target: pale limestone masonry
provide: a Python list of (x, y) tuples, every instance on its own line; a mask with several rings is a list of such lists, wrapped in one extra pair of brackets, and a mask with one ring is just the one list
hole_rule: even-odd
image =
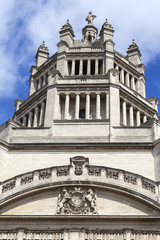
[(44, 41), (36, 53), (36, 66), (31, 66), (29, 84), (29, 97), (25, 100), (16, 99), (14, 116), (0, 127), (0, 240), (38, 240), (42, 239), (49, 240), (160, 240), (160, 129), (159, 116), (157, 111), (158, 101), (156, 96), (146, 100), (144, 66), (141, 62), (141, 53), (134, 39), (128, 48), (126, 57), (115, 50), (113, 41), (114, 30), (111, 24), (106, 20), (101, 29), (98, 37), (98, 29), (92, 24), (95, 17), (90, 11), (86, 19), (88, 23), (82, 30), (82, 41), (75, 40), (74, 31), (68, 20), (60, 30), (60, 38), (57, 52), (49, 58), (49, 51)]

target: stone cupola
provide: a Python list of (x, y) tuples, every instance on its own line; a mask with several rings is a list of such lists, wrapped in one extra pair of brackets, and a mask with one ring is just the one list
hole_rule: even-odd
[(88, 21), (88, 23), (82, 30), (83, 37), (83, 41), (86, 42), (92, 43), (97, 40), (98, 29), (93, 25), (93, 21), (96, 16), (91, 14), (93, 13), (91, 12), (88, 13), (90, 14), (86, 17), (86, 21)]
[(127, 59), (135, 65), (137, 66), (137, 65), (141, 64), (141, 53), (138, 46), (135, 42), (133, 38), (131, 45), (130, 43), (128, 50), (127, 51)]
[(45, 41), (43, 41), (43, 42), (38, 49), (38, 50), (35, 57), (36, 59), (36, 67), (38, 67), (42, 65), (46, 60), (47, 62), (47, 60), (49, 57), (49, 51), (47, 46), (45, 46)]
[(69, 20), (66, 21), (68, 22), (64, 25), (62, 27), (59, 32), (60, 34), (60, 41), (66, 41), (64, 42), (68, 43), (69, 46), (72, 46), (73, 44), (73, 40), (74, 42), (73, 38), (75, 37), (73, 29), (69, 22)]
[(113, 36), (114, 30), (111, 24), (108, 23), (107, 18), (104, 24), (103, 24), (99, 35), (102, 42), (105, 42), (107, 40), (113, 40)]

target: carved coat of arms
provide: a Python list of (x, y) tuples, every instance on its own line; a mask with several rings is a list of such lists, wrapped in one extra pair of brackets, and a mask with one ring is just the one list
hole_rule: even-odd
[(90, 188), (87, 190), (81, 190), (81, 188), (76, 188), (68, 190), (64, 187), (58, 197), (57, 210), (57, 214), (69, 215), (72, 214), (83, 214), (81, 215), (87, 214), (91, 215), (92, 214), (97, 214), (96, 209), (96, 198), (95, 194), (91, 188)]

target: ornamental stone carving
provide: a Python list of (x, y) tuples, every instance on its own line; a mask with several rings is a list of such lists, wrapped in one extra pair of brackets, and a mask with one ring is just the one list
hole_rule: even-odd
[(8, 183), (6, 183), (6, 184), (2, 186), (2, 193), (3, 193), (14, 188), (16, 184), (16, 183), (15, 179), (14, 181), (12, 181)]
[(101, 168), (99, 167), (89, 167), (88, 170), (88, 175), (95, 176), (101, 176)]
[(85, 189), (81, 189), (81, 187), (67, 188), (63, 187), (63, 188), (58, 196), (57, 209), (57, 214), (68, 215), (76, 214), (87, 215), (92, 215), (97, 214), (96, 207), (96, 196), (94, 192), (91, 188)]
[(70, 165), (74, 167), (74, 174), (77, 175), (81, 175), (83, 174), (83, 170), (86, 165), (88, 165), (89, 160), (87, 160), (89, 159), (82, 156), (76, 156), (78, 157), (70, 158)]
[(106, 177), (108, 178), (112, 178), (116, 180), (120, 179), (119, 178), (119, 173), (115, 171), (109, 170), (107, 168), (106, 173)]
[(152, 192), (153, 193), (155, 193), (156, 190), (154, 189), (156, 189), (154, 185), (149, 182), (142, 179), (142, 188), (143, 188)]
[(43, 179), (47, 179), (51, 177), (51, 171), (49, 170), (44, 171), (46, 170), (42, 171), (39, 173), (39, 180)]
[(33, 174), (29, 175), (28, 175), (21, 178), (21, 185), (26, 185), (24, 184), (31, 183), (33, 180)]
[(57, 174), (58, 178), (60, 176), (68, 176), (70, 171), (70, 167), (69, 166), (65, 166), (63, 167), (57, 167), (56, 172), (57, 170)]

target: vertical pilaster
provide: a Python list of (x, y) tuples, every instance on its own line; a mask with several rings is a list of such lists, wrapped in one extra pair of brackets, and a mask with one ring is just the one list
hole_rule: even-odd
[(147, 120), (147, 116), (145, 114), (143, 117), (143, 122), (144, 124)]
[(125, 70), (121, 69), (120, 74), (120, 82), (124, 84), (124, 71)]
[(127, 240), (131, 240), (131, 231), (127, 230), (125, 232), (125, 239)]
[(126, 103), (123, 99), (122, 105), (122, 109), (123, 119), (123, 125), (127, 126), (125, 125), (127, 125), (126, 112)]
[(84, 60), (80, 59), (80, 64), (79, 75), (82, 75), (83, 65), (83, 61)]
[(33, 77), (32, 75), (29, 80), (30, 84), (29, 89), (29, 97), (31, 95), (36, 91), (35, 84)]
[(95, 75), (98, 75), (98, 59), (95, 59)]
[(88, 93), (86, 93), (86, 111), (85, 118), (88, 119), (89, 119), (90, 113), (90, 94)]
[(140, 111), (138, 109), (136, 113), (136, 118), (137, 126), (141, 125), (140, 124)]
[(41, 89), (40, 88), (40, 80), (38, 78), (37, 83), (37, 90)]
[(67, 119), (68, 119), (69, 115), (69, 102), (70, 98), (68, 93), (67, 92), (65, 99), (65, 114), (64, 118)]
[(33, 127), (37, 127), (38, 125), (38, 113), (39, 109), (37, 105), (35, 109), (34, 120)]
[(119, 68), (117, 64), (115, 68), (117, 70), (119, 70)]
[(109, 92), (107, 92), (106, 95), (106, 119), (109, 119)]
[(100, 93), (96, 93), (96, 119), (100, 119)]
[(33, 112), (31, 110), (29, 113), (28, 126), (29, 127), (33, 126), (32, 125)]
[(126, 76), (126, 86), (129, 87), (129, 73), (127, 71), (125, 78)]
[(119, 126), (120, 126), (120, 94), (118, 86), (119, 86), (119, 73), (115, 68), (114, 70), (113, 68), (109, 70), (109, 79), (110, 83), (112, 83), (109, 88), (109, 110), (110, 126), (111, 126), (110, 131), (110, 137), (112, 137), (112, 127)]
[(135, 79), (132, 75), (131, 82), (131, 87), (134, 91), (135, 89)]
[(45, 104), (44, 100), (41, 104), (40, 115), (40, 120), (39, 124), (40, 126), (44, 126), (44, 116), (45, 108)]
[(26, 120), (27, 120), (25, 115), (23, 118), (23, 126), (26, 127)]
[(91, 65), (90, 67), (91, 63), (91, 61), (92, 60), (88, 59), (87, 64), (87, 75), (90, 75), (90, 71)]
[(134, 126), (133, 112), (133, 107), (134, 106), (130, 105), (129, 110), (129, 116), (130, 122), (130, 126)]
[(24, 231), (25, 230), (22, 229), (18, 230), (17, 234), (17, 238), (15, 239), (19, 240), (23, 240), (24, 238)]
[(80, 94), (78, 93), (76, 93), (75, 107), (75, 119), (79, 119), (79, 115), (80, 101)]
[(72, 64), (71, 75), (75, 75), (75, 60), (72, 60)]

